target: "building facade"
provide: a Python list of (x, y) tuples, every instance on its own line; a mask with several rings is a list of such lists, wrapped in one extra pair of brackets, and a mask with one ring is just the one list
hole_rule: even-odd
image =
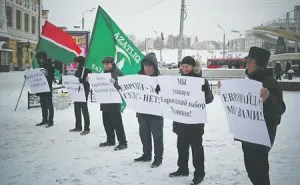
[(0, 0), (2, 9), (1, 10), (5, 9), (4, 14), (1, 12), (0, 16), (1, 16), (0, 20), (5, 25), (4, 27), (2, 23), (3, 30), (0, 25), (0, 42), (7, 42), (8, 46), (11, 51), (10, 62), (10, 70), (23, 70), (31, 66), (31, 54), (35, 49), (36, 45), (38, 41), (41, 28), (41, 0)]

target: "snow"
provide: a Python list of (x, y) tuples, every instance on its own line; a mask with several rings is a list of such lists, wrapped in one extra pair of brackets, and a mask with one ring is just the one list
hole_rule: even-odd
[[(172, 131), (172, 123), (169, 119), (164, 122), (164, 141), (165, 147), (163, 164), (159, 168), (151, 169), (149, 163), (134, 163), (133, 159), (142, 155), (142, 150), (138, 130), (138, 124), (134, 111), (128, 110), (122, 115), (128, 142), (128, 149), (121, 151), (113, 151), (113, 148), (98, 148), (99, 142), (103, 142), (106, 138), (98, 103), (89, 103), (89, 108), (91, 120), (91, 133), (85, 136), (81, 136), (77, 133), (70, 133), (68, 130), (74, 127), (74, 119), (73, 104), (66, 110), (55, 111), (55, 127), (47, 128), (33, 126), (41, 121), (41, 108), (33, 108), (27, 111), (27, 88), (25, 87), (18, 109), (14, 113), (14, 108), (23, 83), (23, 72), (11, 72), (9, 73), (0, 73), (0, 126), (1, 130), (0, 137), (0, 182), (4, 185), (98, 185), (154, 185), (165, 185), (169, 184), (176, 185), (189, 184), (193, 177), (193, 169), (191, 156), (189, 163), (190, 173), (189, 177), (169, 178), (167, 174), (177, 170), (177, 159), (176, 136)], [(250, 185), (244, 166), (241, 146), (239, 142), (235, 142), (229, 133), (225, 115), (220, 99), (217, 95), (214, 102), (208, 106), (208, 122), (205, 128), (204, 140), (206, 175), (203, 185)], [(300, 129), (298, 107), (295, 100), (300, 98), (300, 92), (284, 92), (284, 99), (287, 105), (287, 110), (278, 129), (277, 137), (273, 148), (270, 153), (270, 173), (272, 185), (298, 185), (300, 178), (300, 162), (299, 158), (300, 150)]]

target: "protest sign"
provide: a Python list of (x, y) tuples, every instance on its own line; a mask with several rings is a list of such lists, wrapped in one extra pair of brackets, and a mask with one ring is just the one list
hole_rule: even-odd
[(96, 97), (97, 102), (105, 104), (110, 103), (122, 103), (122, 100), (120, 95), (116, 88), (114, 86), (112, 82), (110, 82), (111, 77), (111, 73), (95, 73), (89, 75), (89, 81), (91, 85), (91, 87)]
[(163, 113), (164, 117), (171, 119), (175, 121), (187, 124), (193, 124), (206, 123), (207, 121), (206, 111), (205, 96), (204, 92), (202, 90), (202, 85), (204, 85), (204, 78), (199, 78), (183, 76), (159, 76), (158, 80), (161, 90), (159, 94), (161, 97), (161, 102), (163, 109)]
[(69, 97), (75, 102), (86, 102), (85, 91), (82, 83), (79, 83), (79, 79), (72, 75), (67, 75), (62, 77), (63, 84), (67, 89)]
[(162, 116), (162, 110), (160, 104), (160, 98), (158, 94), (157, 94), (155, 90), (157, 85), (157, 77), (153, 77), (145, 75), (129, 75), (127, 76), (119, 77), (118, 81), (119, 83), (120, 88), (121, 86), (120, 92), (122, 96), (126, 102), (127, 107), (140, 113)]
[(35, 94), (37, 93), (50, 92), (50, 90), (47, 79), (46, 78), (44, 73), (43, 72), (44, 69), (42, 68), (36, 68), (38, 69), (29, 70), (25, 73), (27, 85), (31, 93)]
[(270, 139), (264, 118), (263, 109), (263, 101), (260, 97), (260, 92), (262, 87), (262, 83), (253, 80), (243, 79), (235, 79), (233, 80), (225, 80), (221, 81), (220, 97), (221, 97), (227, 117), (229, 125), (229, 131), (233, 134), (235, 138), (240, 140), (263, 145), (271, 147)]

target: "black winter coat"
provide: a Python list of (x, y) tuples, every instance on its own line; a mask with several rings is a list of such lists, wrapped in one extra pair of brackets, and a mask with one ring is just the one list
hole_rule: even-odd
[[(276, 133), (276, 129), (278, 125), (281, 121), (281, 117), (284, 112), (285, 112), (286, 108), (285, 104), (283, 100), (283, 95), (282, 91), (279, 86), (278, 82), (275, 80), (273, 76), (268, 75), (268, 72), (265, 70), (259, 70), (252, 73), (248, 74), (249, 79), (255, 80), (261, 82), (262, 82), (263, 87), (268, 89), (270, 92), (269, 98), (263, 103), (263, 111), (265, 120), (269, 134), (272, 145), (274, 142)], [(248, 143), (253, 146), (259, 146), (256, 144), (252, 144)]]
[[(113, 103), (109, 104), (100, 104), (100, 110), (104, 112), (120, 112), (121, 110), (121, 104), (119, 103)], [(118, 78), (119, 76), (123, 76), (123, 74), (119, 68), (117, 68), (116, 64), (113, 64), (113, 66), (111, 70), (110, 71), (106, 71), (105, 69), (104, 73), (111, 73), (112, 78), (116, 81), (115, 82), (114, 85), (117, 90), (121, 88), (120, 87), (118, 84)]]
[(52, 95), (53, 85), (52, 86), (54, 79), (55, 81), (55, 68), (53, 64), (51, 59), (48, 59), (47, 62), (45, 62), (41, 65), (38, 67), (43, 68), (45, 76), (47, 80), (49, 86), (50, 92), (39, 93), (35, 94), (38, 96), (45, 95)]
[(74, 75), (74, 76), (78, 78), (80, 83), (83, 83), (84, 88), (85, 92), (86, 100), (88, 97), (88, 96), (90, 89), (90, 85), (88, 81), (86, 80), (89, 72), (90, 74), (91, 72), (92, 71), (86, 68), (84, 69), (84, 73), (82, 77), (83, 67), (81, 66), (79, 66), (77, 70)]
[[(200, 124), (186, 124), (174, 121), (173, 124), (173, 132), (175, 132), (177, 134), (191, 134), (196, 133), (194, 134), (199, 134), (203, 135), (204, 133), (204, 124), (198, 123)], [(210, 90), (208, 81), (205, 78), (205, 83), (202, 87), (202, 91), (206, 92), (205, 93), (205, 98), (206, 104), (208, 104), (212, 102), (214, 98), (214, 97), (211, 90)], [(185, 75), (182, 74), (182, 76), (189, 76), (202, 78), (201, 74), (198, 74), (194, 72), (189, 73), (191, 74)]]

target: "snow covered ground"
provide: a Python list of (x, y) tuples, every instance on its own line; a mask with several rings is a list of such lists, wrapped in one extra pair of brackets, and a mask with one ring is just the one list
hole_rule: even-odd
[[(138, 124), (133, 111), (127, 110), (123, 115), (123, 119), (128, 142), (128, 149), (114, 152), (112, 148), (99, 148), (98, 144), (106, 139), (98, 103), (89, 103), (89, 108), (91, 119), (91, 134), (82, 137), (77, 133), (69, 133), (69, 129), (74, 128), (74, 113), (72, 104), (67, 110), (55, 111), (55, 127), (47, 128), (33, 126), (41, 121), (41, 112), (40, 108), (27, 109), (26, 86), (18, 108), (14, 113), (14, 109), (23, 81), (23, 72), (11, 72), (9, 73), (0, 73), (0, 154), (0, 184), (7, 185), (124, 185), (176, 185), (189, 184), (193, 176), (194, 169), (190, 160), (190, 177), (171, 178), (167, 175), (177, 169), (176, 135), (172, 131), (172, 125), (170, 120), (165, 120), (164, 131), (164, 139), (165, 149), (163, 165), (155, 169), (150, 168), (150, 163), (134, 163), (133, 159), (140, 156), (142, 152), (141, 144), (138, 132)], [(219, 97), (215, 97), (215, 101), (208, 106), (208, 122), (205, 128), (204, 143), (206, 162), (206, 176), (203, 185), (250, 185), (244, 166), (241, 147), (239, 142), (234, 142), (228, 132), (228, 128), (221, 102)], [(300, 126), (299, 122), (300, 118), (297, 103), (299, 104), (300, 93), (284, 92), (284, 99), (287, 105), (287, 110), (278, 129), (277, 137), (273, 148), (270, 153), (270, 172), (272, 185), (298, 185), (300, 180)]]

